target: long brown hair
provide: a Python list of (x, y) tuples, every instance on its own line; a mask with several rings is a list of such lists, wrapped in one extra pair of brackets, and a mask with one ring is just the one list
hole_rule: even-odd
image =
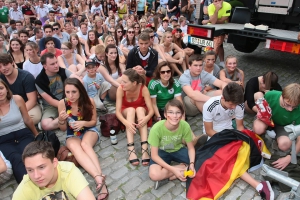
[[(89, 29), (88, 34), (87, 44), (90, 50), (93, 46), (95, 46), (99, 44), (99, 40), (98, 40), (96, 31), (94, 30), (90, 30)], [(94, 33), (95, 37), (95, 40), (93, 41), (91, 41), (89, 37), (89, 33)]]
[[(82, 55), (83, 51), (82, 53), (82, 48), (78, 35), (76, 33), (72, 33), (71, 35), (70, 33), (70, 41), (72, 44), (72, 37), (74, 37), (78, 40), (78, 44), (76, 45), (77, 55), (78, 53), (81, 57)], [(73, 47), (73, 44), (72, 45)]]
[(123, 75), (126, 75), (130, 81), (131, 82), (137, 82), (137, 84), (138, 84), (142, 83), (140, 84), (145, 85), (146, 81), (145, 82), (145, 77), (144, 77), (137, 73), (137, 71), (131, 68), (123, 72)]
[(7, 100), (12, 100), (10, 99), (14, 96), (13, 95), (7, 84), (0, 78), (0, 83), (2, 83), (6, 89), (7, 91), (7, 97), (6, 95)]
[[(107, 45), (105, 49), (105, 53), (108, 54), (110, 48), (111, 49), (116, 49), (117, 55), (115, 62), (116, 68), (118, 72), (119, 76), (121, 76), (121, 69), (119, 65), (119, 57), (118, 50), (116, 46), (117, 45), (112, 44), (108, 44), (110, 45)], [(105, 56), (105, 65), (110, 75), (111, 73), (112, 75), (112, 71), (109, 65), (108, 58), (108, 56)]]
[(82, 83), (76, 78), (67, 78), (65, 81), (65, 86), (68, 85), (72, 85), (76, 87), (79, 91), (80, 96), (78, 100), (78, 108), (79, 108), (83, 118), (83, 120), (87, 121), (91, 120), (92, 116), (91, 114), (95, 108), (94, 108), (88, 95)]
[(166, 66), (170, 68), (169, 69), (171, 70), (171, 76), (169, 80), (169, 84), (168, 84), (167, 88), (170, 89), (173, 87), (174, 81), (173, 77), (174, 73), (174, 71), (172, 67), (167, 63), (169, 62), (163, 61), (159, 63), (156, 68), (154, 72), (154, 78), (155, 80), (159, 80), (161, 79), (160, 74), (160, 72), (161, 68)]
[(263, 73), (263, 81), (265, 85), (265, 89), (268, 90), (270, 90), (275, 89), (278, 83), (278, 78), (277, 74), (271, 71), (268, 72), (267, 71), (264, 75)]

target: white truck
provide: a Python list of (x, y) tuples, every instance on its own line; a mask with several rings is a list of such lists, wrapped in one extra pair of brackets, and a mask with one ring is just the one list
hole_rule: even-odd
[[(245, 7), (236, 7), (232, 9), (232, 13), (230, 23), (222, 24), (198, 25), (188, 24), (188, 43), (192, 45), (200, 46), (204, 47), (208, 46), (213, 47), (213, 37), (223, 34), (228, 34), (227, 42), (232, 43), (235, 49), (241, 52), (250, 53), (256, 49), (260, 42), (265, 42), (265, 47), (269, 49), (277, 50), (296, 54), (300, 54), (300, 42), (297, 38), (300, 31), (300, 0), (239, 0)], [(203, 4), (204, 0), (199, 0), (196, 9), (196, 17), (199, 19), (197, 23), (201, 24), (203, 17)], [(246, 23), (250, 23), (256, 26), (262, 24), (268, 26), (268, 29), (264, 31), (253, 28), (246, 28), (244, 27)]]

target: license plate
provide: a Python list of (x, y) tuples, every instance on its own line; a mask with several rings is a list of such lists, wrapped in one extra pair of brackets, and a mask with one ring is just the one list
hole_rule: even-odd
[(190, 44), (204, 46), (208, 46), (213, 48), (214, 46), (213, 41), (209, 40), (207, 40), (199, 38), (189, 36), (189, 42)]

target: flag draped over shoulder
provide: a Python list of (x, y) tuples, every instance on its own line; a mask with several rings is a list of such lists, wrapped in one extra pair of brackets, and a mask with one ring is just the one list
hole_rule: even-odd
[(203, 200), (218, 199), (232, 184), (234, 180), (238, 178), (250, 168), (260, 164), (262, 159), (261, 153), (261, 149), (264, 144), (261, 138), (249, 130), (245, 130), (242, 132), (235, 130), (227, 130), (227, 129), (215, 134), (201, 147), (196, 150), (195, 168), (196, 172), (196, 176), (192, 179), (187, 179), (187, 198), (191, 200)]

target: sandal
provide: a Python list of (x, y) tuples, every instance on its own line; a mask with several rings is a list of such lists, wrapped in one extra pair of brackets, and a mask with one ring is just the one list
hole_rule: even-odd
[[(107, 187), (105, 184), (105, 182), (106, 176), (101, 174), (102, 175), (98, 175), (94, 176), (94, 180), (97, 176), (101, 176), (102, 178), (102, 183), (97, 183), (96, 179), (95, 181), (97, 186), (96, 187), (96, 192), (98, 193), (96, 197), (97, 200), (98, 200), (98, 197), (101, 195), (105, 195), (104, 198), (99, 199), (101, 200), (107, 200), (109, 195)], [(102, 190), (105, 185), (107, 192), (102, 192)], [(100, 185), (100, 186), (98, 189), (98, 185)]]
[[(149, 156), (150, 158), (150, 156), (148, 149), (148, 145), (146, 149), (145, 150), (142, 146), (144, 144), (148, 144), (148, 142), (146, 141), (142, 141), (144, 142), (141, 142), (142, 155), (145, 153), (147, 153)], [(148, 166), (150, 161), (150, 159), (142, 159), (142, 165), (144, 166)]]
[[(126, 147), (130, 147), (133, 146), (133, 149), (131, 150), (128, 149), (129, 153), (129, 158), (132, 152), (133, 153), (136, 155), (134, 144), (135, 143), (130, 143), (126, 145), (128, 146)], [(135, 166), (139, 165), (139, 161), (140, 162), (138, 158), (130, 160), (129, 161), (133, 166)], [(135, 163), (137, 164), (134, 164)]]

